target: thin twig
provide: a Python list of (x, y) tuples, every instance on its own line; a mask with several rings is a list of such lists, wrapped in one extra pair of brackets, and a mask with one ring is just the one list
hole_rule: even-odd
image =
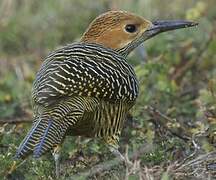
[(0, 124), (5, 124), (6, 123), (11, 124), (26, 123), (32, 123), (32, 116), (28, 115), (25, 115), (25, 116), (13, 118), (6, 118), (0, 119)]
[[(175, 172), (183, 170), (187, 167), (196, 166), (194, 165), (202, 164), (204, 162), (208, 162), (208, 160), (212, 160), (216, 162), (216, 151), (215, 151), (202, 155), (198, 156), (198, 157), (191, 160), (187, 162), (184, 161), (184, 163), (181, 163), (181, 166), (177, 165), (177, 169), (176, 167), (174, 171), (175, 171)], [(206, 168), (208, 164), (209, 163), (205, 163), (205, 165), (203, 165), (205, 169), (206, 169)]]
[[(188, 131), (185, 131), (183, 126), (181, 126), (174, 128), (172, 127), (171, 129), (168, 125), (169, 122), (171, 124), (176, 123), (176, 120), (173, 119), (164, 114), (157, 109), (153, 107), (148, 105), (149, 106), (145, 106), (144, 110), (146, 110), (152, 117), (154, 121), (155, 119), (155, 121), (154, 122), (158, 123), (163, 127), (169, 131), (172, 135), (176, 136), (181, 139), (185, 141), (191, 140), (190, 135), (188, 135), (185, 133)], [(166, 120), (166, 122), (164, 122), (157, 117), (160, 117)], [(183, 135), (179, 133), (178, 133), (174, 130), (177, 130), (182, 133), (183, 133)], [(158, 120), (156, 121), (155, 118), (156, 119)]]
[[(79, 179), (79, 177), (80, 177), (84, 178), (93, 176), (99, 173), (102, 173), (103, 171), (107, 171), (111, 169), (115, 166), (120, 165), (122, 162), (122, 160), (118, 158), (113, 158), (115, 159), (105, 162), (101, 163), (97, 165), (96, 165), (89, 170), (85, 171), (87, 172), (80, 173), (76, 175), (72, 176), (69, 178), (67, 179)], [(129, 158), (133, 160), (137, 159), (143, 155), (143, 154), (153, 150), (153, 149), (152, 145), (143, 145), (143, 146), (138, 149), (138, 150), (133, 152), (133, 153), (129, 155)]]

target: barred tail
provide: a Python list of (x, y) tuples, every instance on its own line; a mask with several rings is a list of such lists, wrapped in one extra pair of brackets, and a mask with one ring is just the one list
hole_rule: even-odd
[[(72, 99), (65, 100), (53, 107), (49, 109), (44, 110), (44, 111), (34, 122), (32, 127), (23, 141), (19, 147), (15, 156), (15, 158), (24, 158), (33, 152), (33, 157), (38, 158), (45, 153), (50, 150), (57, 145), (61, 143), (69, 126), (73, 126), (83, 115), (83, 103), (85, 99), (77, 98), (70, 98)], [(93, 106), (92, 103), (96, 101), (91, 101), (91, 104), (89, 101), (89, 107)]]
[(23, 158), (23, 159), (30, 154), (33, 153), (33, 157), (38, 158), (56, 145), (59, 144), (64, 136), (67, 129), (67, 124), (65, 124), (61, 121), (55, 121), (49, 117), (45, 117), (41, 118), (33, 124), (33, 126), (30, 130), (25, 138), (20, 145), (16, 153), (15, 158)]

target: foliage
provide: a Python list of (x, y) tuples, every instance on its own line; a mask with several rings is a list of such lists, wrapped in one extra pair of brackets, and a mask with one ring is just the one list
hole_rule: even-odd
[[(150, 19), (182, 18), (195, 20), (199, 22), (199, 27), (162, 34), (145, 43), (145, 48), (141, 47), (130, 56), (128, 61), (134, 66), (140, 83), (140, 94), (136, 104), (131, 113), (133, 117), (129, 117), (125, 124), (120, 143), (120, 151), (124, 153), (128, 149), (128, 156), (134, 163), (133, 173), (121, 164), (114, 164), (110, 169), (106, 169), (113, 157), (108, 150), (99, 140), (73, 137), (67, 137), (63, 147), (61, 162), (61, 179), (71, 178), (83, 179), (87, 177), (91, 179), (122, 179), (126, 178), (133, 179), (149, 179), (154, 178), (158, 179), (183, 178), (199, 178), (216, 176), (215, 170), (216, 157), (212, 155), (211, 161), (205, 155), (215, 151), (216, 143), (216, 46), (215, 29), (216, 17), (214, 0), (201, 1), (180, 1), (138, 0), (133, 2), (126, 0), (111, 1), (105, 0), (100, 1), (52, 0), (43, 1), (27, 0), (12, 1), (2, 0), (0, 4), (0, 110), (0, 177), (7, 177), (11, 179), (54, 179), (54, 165), (52, 155), (48, 154), (37, 160), (29, 158), (23, 162), (19, 162), (18, 168), (11, 174), (7, 175), (13, 162), (13, 157), (17, 147), (30, 127), (30, 123), (8, 123), (18, 120), (31, 121), (31, 86), (36, 72), (45, 56), (51, 51), (62, 45), (78, 40), (90, 21), (99, 14), (109, 9), (123, 9), (135, 12)], [(90, 170), (102, 162), (106, 163), (100, 166), (106, 170), (94, 174)], [(203, 169), (202, 173), (192, 174), (186, 171), (195, 172), (197, 161), (203, 167), (210, 167)], [(194, 151), (195, 153), (193, 163), (190, 157)], [(178, 164), (183, 162), (185, 166)], [(201, 162), (200, 157), (204, 157)]]

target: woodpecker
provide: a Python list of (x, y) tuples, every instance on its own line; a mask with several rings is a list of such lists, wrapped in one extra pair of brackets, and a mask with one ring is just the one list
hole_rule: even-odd
[(123, 124), (128, 113), (135, 103), (139, 92), (139, 84), (134, 69), (126, 60), (128, 54), (145, 41), (150, 38), (162, 32), (194, 26), (198, 23), (182, 20), (160, 21), (151, 22), (141, 17), (131, 13), (123, 11), (109, 11), (96, 18), (89, 26), (79, 42), (70, 44), (58, 49), (47, 56), (41, 66), (33, 83), (32, 94), (33, 118), (33, 123), (31, 128), (17, 150), (15, 157), (24, 159), (31, 154), (37, 159), (47, 152), (53, 150), (56, 164), (56, 175), (59, 176), (59, 148), (67, 135), (76, 136), (82, 136), (102, 139), (114, 154), (124, 158), (118, 150), (118, 143)]

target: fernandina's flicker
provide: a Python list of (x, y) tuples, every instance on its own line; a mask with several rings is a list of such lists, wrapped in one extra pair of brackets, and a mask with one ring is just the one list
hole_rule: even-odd
[(118, 150), (118, 143), (121, 130), (127, 114), (134, 104), (138, 95), (139, 85), (133, 67), (127, 63), (126, 58), (129, 53), (146, 40), (162, 32), (194, 26), (196, 23), (182, 20), (172, 21), (161, 21), (151, 22), (137, 15), (122, 11), (110, 11), (99, 16), (91, 23), (79, 42), (67, 45), (53, 52), (47, 56), (37, 74), (33, 86), (32, 93), (33, 117), (33, 124), (27, 135), (20, 145), (16, 154), (16, 158), (23, 158), (32, 153), (34, 158), (38, 158), (48, 151), (54, 149), (55, 158), (57, 167), (57, 176), (59, 175), (58, 164), (58, 147), (67, 135), (77, 136), (96, 137), (103, 139), (113, 153), (123, 157)]

